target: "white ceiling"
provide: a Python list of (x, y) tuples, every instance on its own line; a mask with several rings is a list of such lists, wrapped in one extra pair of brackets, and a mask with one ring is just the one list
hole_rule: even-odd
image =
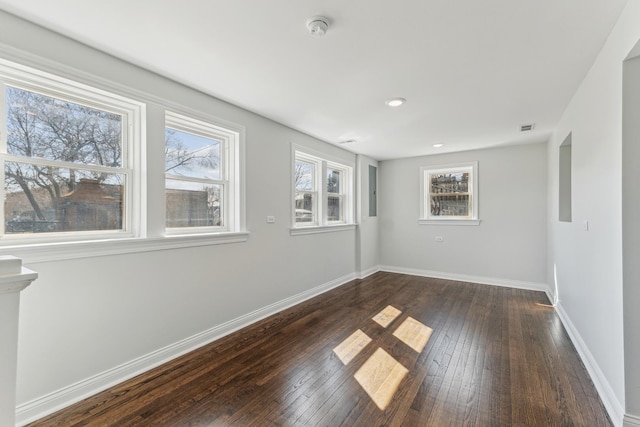
[[(76, 0), (0, 0), (0, 8), (114, 55), (333, 144), (353, 138), (358, 142), (342, 145), (346, 149), (381, 160), (518, 143), (546, 141), (606, 39), (627, 0), (180, 0), (120, 0), (98, 1)], [(324, 15), (332, 21), (328, 32), (322, 39), (309, 35), (304, 21), (314, 15)], [(383, 101), (400, 95), (408, 100), (404, 106), (392, 110)], [(535, 122), (535, 130), (521, 134), (519, 126)], [(441, 149), (431, 147), (435, 143), (445, 144)]]

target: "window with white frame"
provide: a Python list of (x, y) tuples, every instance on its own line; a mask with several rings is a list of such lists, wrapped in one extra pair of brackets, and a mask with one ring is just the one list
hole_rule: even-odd
[[(244, 151), (243, 127), (176, 104), (167, 103), (167, 110), (189, 112), (185, 114), (146, 115), (145, 94), (121, 87), (114, 92), (102, 89), (103, 82), (96, 80), (92, 86), (0, 58), (0, 166), (2, 170), (0, 188), (0, 253), (40, 260), (68, 259), (99, 254), (115, 254), (198, 245), (243, 242), (249, 237), (245, 230), (243, 167)], [(166, 126), (166, 146), (147, 145), (145, 128), (161, 129)], [(154, 170), (164, 166), (166, 195), (154, 191), (164, 184), (153, 175), (145, 175), (148, 161)], [(167, 199), (167, 211), (147, 209), (147, 204), (158, 207)], [(76, 75), (73, 70), (64, 69), (65, 75)], [(79, 77), (86, 82), (92, 78), (84, 74)]]
[(293, 177), (294, 200), (293, 207), (293, 228), (316, 227), (353, 224), (353, 198), (352, 194), (353, 178), (353, 167), (295, 149), (294, 154)]
[(235, 174), (235, 153), (238, 142), (238, 133), (215, 124), (172, 112), (166, 112), (165, 142), (166, 206), (166, 226), (168, 231), (173, 233), (229, 231), (234, 229), (234, 216), (233, 211), (236, 183), (232, 178)]
[(327, 166), (326, 174), (327, 178), (327, 196), (327, 213), (326, 217), (328, 223), (341, 222), (345, 222), (345, 194), (343, 190), (346, 173), (345, 169), (335, 165)]
[(449, 165), (427, 166), (420, 168), (421, 184), (421, 203), (420, 222), (425, 224), (432, 223), (465, 224), (477, 225), (479, 221), (478, 216), (478, 193), (477, 162)]
[(1, 232), (4, 240), (50, 241), (94, 239), (98, 236), (138, 236), (141, 208), (133, 193), (139, 189), (140, 129), (142, 104), (125, 98), (26, 67), (2, 61), (0, 65), (0, 160), (3, 171), (1, 188), (3, 202)]

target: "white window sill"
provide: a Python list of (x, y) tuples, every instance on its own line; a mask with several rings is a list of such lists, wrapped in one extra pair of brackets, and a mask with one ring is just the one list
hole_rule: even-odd
[(300, 227), (291, 229), (291, 236), (299, 235), (303, 235), (323, 233), (344, 231), (351, 230), (355, 230), (356, 226), (355, 224), (341, 224), (337, 225), (315, 226)]
[(419, 219), (418, 222), (421, 225), (443, 225), (466, 226), (476, 226), (480, 224), (480, 219), (439, 219), (435, 220), (427, 219)]
[(85, 241), (0, 246), (0, 255), (13, 255), (22, 259), (24, 264), (101, 256), (123, 254), (192, 247), (244, 242), (248, 240), (249, 232), (229, 232), (224, 233), (189, 235), (175, 235), (157, 238), (132, 238)]

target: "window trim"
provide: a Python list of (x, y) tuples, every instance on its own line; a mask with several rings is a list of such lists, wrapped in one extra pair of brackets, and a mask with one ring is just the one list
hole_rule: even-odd
[[(5, 60), (0, 59), (0, 166), (4, 171), (4, 162), (11, 161), (27, 164), (52, 165), (64, 168), (83, 170), (98, 170), (123, 175), (127, 181), (124, 196), (123, 229), (61, 232), (37, 234), (4, 234), (5, 219), (4, 206), (0, 210), (0, 240), (11, 244), (65, 243), (101, 239), (128, 238), (140, 237), (143, 232), (142, 225), (145, 210), (141, 172), (144, 168), (143, 146), (144, 118), (146, 111), (146, 104), (121, 95), (50, 73)], [(122, 166), (112, 168), (95, 165), (86, 165), (52, 160), (11, 155), (7, 153), (6, 90), (7, 86), (113, 113), (121, 115), (123, 119), (122, 140)], [(0, 195), (4, 198), (4, 172), (0, 180)]]
[[(336, 225), (343, 225), (348, 224), (349, 216), (347, 211), (349, 208), (349, 193), (348, 189), (349, 181), (351, 178), (351, 173), (346, 166), (330, 161), (325, 161), (323, 164), (323, 176), (324, 180), (322, 184), (325, 191), (323, 199), (323, 210), (326, 214), (325, 219), (327, 226)], [(331, 221), (328, 217), (329, 210), (328, 206), (330, 197), (338, 198), (341, 209), (342, 219)], [(339, 172), (341, 174), (340, 191), (336, 193), (328, 192), (328, 173), (330, 170)]]
[(239, 157), (240, 131), (210, 118), (205, 120), (187, 113), (165, 110), (165, 129), (169, 128), (184, 132), (191, 133), (220, 142), (220, 155), (221, 159), (220, 170), (220, 178), (207, 180), (197, 178), (187, 177), (165, 173), (165, 191), (166, 189), (166, 179), (172, 179), (190, 182), (204, 182), (223, 186), (222, 214), (224, 219), (223, 226), (183, 227), (167, 227), (165, 222), (165, 235), (170, 236), (210, 234), (236, 232), (240, 231), (241, 221), (238, 214), (239, 205), (237, 201), (240, 197), (236, 171), (240, 166), (236, 161)]
[[(0, 77), (23, 81), (23, 75), (53, 77), (58, 81), (67, 82), (79, 88), (87, 89), (119, 99), (134, 102), (139, 106), (139, 111), (129, 126), (132, 133), (141, 143), (133, 145), (133, 150), (128, 153), (141, 162), (139, 179), (132, 183), (130, 206), (135, 206), (140, 214), (138, 236), (126, 237), (121, 234), (106, 236), (104, 232), (88, 233), (84, 236), (66, 236), (62, 240), (55, 234), (52, 239), (25, 241), (8, 240), (0, 235), (0, 255), (14, 255), (23, 259), (24, 263), (43, 262), (152, 251), (197, 246), (206, 246), (244, 242), (248, 241), (250, 234), (246, 229), (246, 210), (245, 153), (246, 133), (245, 126), (207, 113), (187, 105), (69, 66), (18, 50), (0, 46)], [(150, 180), (149, 168), (157, 169), (154, 165), (147, 166), (147, 159), (153, 150), (148, 149), (147, 120), (152, 119), (151, 125), (164, 129), (160, 119), (168, 109), (208, 122), (215, 123), (238, 134), (237, 144), (233, 153), (236, 166), (233, 174), (236, 190), (233, 202), (236, 222), (232, 232), (168, 236), (164, 232), (164, 220), (157, 217), (158, 213), (148, 212), (147, 201), (148, 195), (155, 197), (152, 203), (155, 207), (165, 201), (158, 198), (158, 186), (164, 187), (164, 181)], [(0, 102), (5, 101), (2, 93)], [(160, 177), (154, 172), (153, 177)]]
[[(418, 223), (421, 225), (480, 225), (480, 220), (478, 208), (478, 161), (460, 163), (423, 166), (420, 169), (420, 209)], [(471, 183), (469, 192), (471, 213), (470, 217), (450, 217), (432, 216), (429, 209), (430, 203), (427, 193), (430, 185), (428, 181), (430, 175), (435, 173), (452, 172), (457, 172), (460, 171), (470, 171)]]
[[(354, 202), (354, 165), (326, 154), (315, 152), (307, 148), (292, 144), (291, 179), (291, 235), (312, 234), (355, 229)], [(315, 175), (314, 179), (315, 187), (313, 191), (317, 196), (314, 204), (316, 209), (315, 216), (316, 220), (309, 224), (301, 224), (296, 222), (296, 200), (295, 165), (298, 160), (315, 164)], [(330, 194), (338, 195), (344, 203), (344, 219), (340, 221), (329, 221), (327, 217), (328, 207), (328, 199)], [(340, 193), (329, 193), (327, 189), (327, 169), (333, 169), (344, 173), (342, 180)]]
[(301, 235), (318, 234), (322, 233), (343, 231), (354, 230), (356, 229), (356, 224), (334, 224), (336, 225), (314, 226), (310, 226), (293, 228), (289, 231), (292, 236)]
[(12, 255), (21, 258), (24, 264), (96, 257), (114, 255), (121, 255), (172, 249), (239, 243), (248, 241), (250, 232), (229, 232), (227, 233), (212, 233), (196, 235), (181, 235), (150, 238), (127, 238), (90, 240), (70, 242), (38, 243), (9, 246), (0, 246), (0, 255)]

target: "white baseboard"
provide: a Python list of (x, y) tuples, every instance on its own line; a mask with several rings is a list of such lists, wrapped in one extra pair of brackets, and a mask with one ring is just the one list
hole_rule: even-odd
[(383, 265), (379, 267), (380, 271), (397, 273), (420, 276), (459, 281), (482, 284), (501, 286), (528, 290), (541, 291), (550, 296), (551, 290), (548, 284), (515, 280), (468, 275), (427, 270), (423, 270)]
[(623, 421), (623, 427), (640, 427), (640, 416), (637, 416), (629, 414), (625, 414)]
[[(577, 330), (559, 302), (555, 308), (569, 336), (584, 364), (613, 423), (617, 427), (622, 427), (624, 418), (624, 427), (640, 427), (640, 417), (635, 416), (624, 413), (624, 407), (616, 397), (614, 392)], [(554, 301), (552, 289), (547, 284), (531, 282), (509, 280), (439, 272), (435, 271), (413, 269), (389, 266), (380, 266), (381, 271), (461, 281), (483, 284), (494, 285), (545, 292), (550, 302)]]
[(571, 321), (568, 315), (560, 303), (556, 304), (556, 311), (587, 370), (606, 409), (615, 427), (622, 427), (624, 421), (624, 426), (640, 426), (640, 418), (628, 415), (625, 416), (624, 406), (617, 398), (613, 390), (607, 380), (581, 336)]
[(358, 275), (358, 279), (364, 279), (367, 277), (380, 271), (381, 269), (379, 265), (375, 266), (365, 270), (360, 271)]
[(22, 426), (27, 424), (140, 374), (216, 340), (271, 315), (342, 285), (356, 278), (356, 274), (349, 274), (257, 310), (224, 323), (175, 343), (83, 380), (28, 402), (19, 405), (16, 409), (16, 426)]
[[(376, 266), (356, 274), (350, 274), (267, 306), (155, 351), (81, 381), (20, 405), (16, 409), (16, 426), (22, 426), (95, 394), (214, 341), (264, 318), (342, 285), (356, 278), (364, 278), (381, 271), (484, 284), (504, 286), (522, 289), (541, 291), (551, 295), (548, 285), (539, 283), (490, 278), (387, 266)], [(559, 303), (556, 310), (590, 375), (615, 426), (621, 427), (624, 418), (624, 427), (640, 427), (640, 418), (629, 414), (625, 415), (624, 410), (582, 339)]]

